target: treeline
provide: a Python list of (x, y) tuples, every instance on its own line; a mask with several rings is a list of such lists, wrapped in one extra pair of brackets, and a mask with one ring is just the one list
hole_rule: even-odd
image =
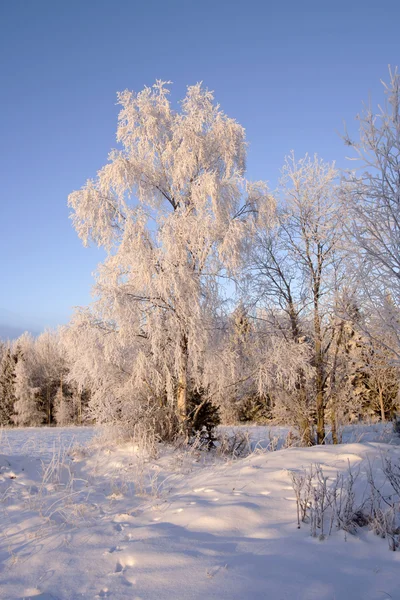
[[(269, 375), (271, 383), (269, 387), (262, 386), (261, 392), (258, 378), (263, 361), (256, 359), (268, 352), (274, 353), (274, 360), (291, 361), (293, 357), (286, 341), (290, 323), (283, 313), (254, 318), (241, 303), (220, 326), (225, 336), (225, 352), (233, 369), (228, 377), (222, 374), (218, 378), (221, 384), (218, 399), (214, 401), (219, 410), (209, 412), (205, 403), (198, 425), (216, 424), (255, 423), (264, 424), (273, 421), (295, 426), (305, 443), (312, 442), (312, 427), (316, 423), (315, 378), (311, 355), (312, 329), (307, 319), (299, 320), (297, 332), (299, 345), (306, 349), (311, 367), (304, 363), (301, 376), (295, 385), (278, 377), (279, 366), (272, 365), (276, 372)], [(89, 400), (96, 392), (96, 386), (82, 388), (71, 376), (71, 371), (81, 366), (71, 361), (67, 351), (70, 332), (67, 328), (57, 332), (47, 331), (36, 338), (26, 333), (16, 340), (0, 344), (0, 426), (82, 425), (96, 422), (96, 405)], [(324, 409), (330, 429), (329, 439), (340, 442), (340, 428), (342, 424), (367, 419), (386, 421), (394, 418), (398, 410), (399, 388), (399, 369), (394, 364), (394, 356), (391, 352), (361, 333), (358, 326), (359, 314), (354, 308), (354, 323), (331, 314), (326, 321), (324, 363)], [(195, 411), (209, 394), (194, 385), (189, 394), (191, 409)], [(271, 319), (279, 317), (280, 322), (273, 334), (271, 327)], [(277, 341), (277, 331), (281, 332), (279, 347), (272, 347), (271, 340)], [(287, 373), (293, 366), (287, 365), (283, 368)]]
[(36, 338), (26, 333), (13, 342), (0, 343), (0, 426), (26, 426), (82, 424), (89, 421), (88, 412), (89, 391), (79, 390), (73, 381), (68, 380), (69, 369), (58, 332), (46, 332)]

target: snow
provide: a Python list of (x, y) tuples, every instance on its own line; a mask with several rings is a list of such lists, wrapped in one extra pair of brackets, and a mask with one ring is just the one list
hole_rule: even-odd
[(179, 599), (376, 600), (400, 598), (398, 579), (400, 552), (389, 552), (387, 542), (363, 528), (356, 537), (338, 531), (322, 542), (312, 537), (306, 524), (298, 531), (296, 521), (296, 505), (288, 471), (320, 464), (327, 475), (346, 471), (349, 464), (360, 469), (356, 492), (361, 496), (366, 486), (365, 471), (368, 460), (377, 473), (383, 455), (389, 454), (397, 462), (400, 458), (400, 447), (381, 441), (384, 429), (376, 427), (350, 429), (344, 437), (354, 437), (353, 442), (337, 446), (283, 449), (273, 452), (263, 451), (259, 442), (274, 437), (284, 440), (284, 429), (249, 428), (250, 436), (257, 449), (245, 459), (225, 460), (193, 451), (162, 449), (157, 459), (146, 460), (132, 443), (112, 449), (95, 444), (93, 428), (54, 428), (1, 430), (0, 440), (0, 598), (6, 600), (38, 599), (45, 600), (70, 600), (102, 598), (117, 600)]

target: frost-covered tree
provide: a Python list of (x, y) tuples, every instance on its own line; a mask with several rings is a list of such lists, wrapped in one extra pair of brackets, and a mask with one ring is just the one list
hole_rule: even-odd
[(13, 417), (15, 399), (15, 370), (18, 358), (16, 354), (13, 353), (10, 347), (7, 347), (3, 353), (2, 359), (0, 363), (0, 426), (11, 425), (13, 422), (12, 416)]
[(389, 70), (389, 83), (384, 85), (387, 103), (375, 110), (369, 104), (358, 117), (360, 128), (359, 140), (353, 140), (346, 132), (345, 141), (354, 151), (357, 168), (347, 174), (347, 202), (351, 210), (352, 219), (348, 229), (349, 237), (353, 240), (358, 280), (363, 286), (365, 311), (368, 307), (372, 322), (381, 324), (381, 342), (385, 345), (385, 331), (389, 333), (391, 348), (400, 359), (400, 251), (400, 77), (397, 69)]
[(54, 415), (57, 425), (63, 426), (70, 425), (74, 420), (74, 406), (72, 397), (65, 394), (61, 382), (61, 384), (56, 393), (54, 400)]
[(208, 378), (216, 360), (212, 333), (221, 303), (221, 278), (226, 277), (239, 263), (245, 233), (244, 222), (267, 192), (264, 183), (250, 184), (244, 180), (246, 147), (244, 129), (234, 120), (226, 116), (209, 91), (198, 84), (189, 88), (178, 112), (174, 111), (168, 98), (169, 91), (165, 83), (159, 82), (137, 94), (126, 91), (118, 95), (121, 107), (116, 138), (123, 148), (110, 152), (108, 164), (99, 171), (97, 179), (88, 181), (82, 190), (72, 193), (69, 198), (74, 226), (85, 245), (91, 240), (106, 249), (108, 257), (99, 268), (94, 292), (97, 298), (90, 311), (82, 311), (75, 317), (68, 337), (70, 349), (80, 345), (87, 349), (75, 363), (74, 376), (82, 382), (89, 377), (95, 390), (92, 400), (98, 415), (107, 420), (119, 419), (136, 398), (144, 405), (166, 407), (177, 415), (181, 430), (185, 430), (188, 419), (188, 399), (191, 387), (207, 390), (212, 383)]
[(303, 292), (310, 304), (311, 327), (313, 351), (313, 365), (315, 369), (316, 425), (317, 443), (323, 443), (325, 436), (325, 404), (324, 390), (325, 386), (324, 333), (324, 298), (336, 283), (338, 266), (340, 264), (341, 224), (345, 216), (339, 201), (338, 187), (336, 183), (337, 173), (333, 165), (325, 163), (316, 157), (312, 159), (307, 156), (296, 163), (293, 155), (286, 161), (282, 174), (282, 190), (284, 201), (281, 219), (282, 234), (285, 240), (286, 249), (303, 273), (301, 283)]
[[(325, 163), (317, 157), (306, 156), (296, 162), (293, 152), (285, 161), (280, 186), (277, 193), (275, 218), (271, 222), (259, 219), (253, 252), (251, 254), (250, 270), (254, 292), (262, 309), (259, 315), (273, 334), (281, 338), (280, 347), (285, 341), (292, 352), (304, 353), (306, 342), (309, 348), (304, 355), (309, 357), (314, 374), (312, 385), (305, 379), (304, 372), (305, 365), (300, 365), (297, 375), (296, 393), (292, 393), (293, 406), (292, 411), (303, 415), (302, 436), (311, 441), (311, 434), (307, 432), (314, 411), (316, 418), (316, 431), (317, 443), (322, 443), (325, 438), (326, 378), (326, 353), (329, 346), (326, 341), (328, 322), (326, 317), (333, 310), (330, 305), (332, 292), (337, 284), (341, 255), (341, 221), (345, 218), (340, 203), (339, 188), (336, 182), (337, 174), (334, 165)], [(310, 393), (314, 397), (310, 403)]]
[(61, 380), (65, 377), (68, 370), (65, 358), (65, 353), (60, 343), (59, 337), (56, 332), (46, 331), (37, 338), (25, 333), (13, 342), (13, 351), (18, 360), (18, 364), (15, 368), (15, 390), (14, 409), (15, 413), (13, 417), (14, 422), (19, 425), (37, 425), (45, 422), (50, 425), (53, 421), (53, 411), (54, 399)]
[(35, 343), (33, 337), (28, 334), (23, 334), (16, 342), (16, 348), (18, 348), (18, 361), (15, 368), (15, 396), (13, 420), (17, 425), (26, 426), (37, 426), (43, 423), (44, 415), (40, 398), (40, 389), (37, 385), (37, 357), (35, 351)]
[(370, 392), (370, 405), (373, 410), (380, 415), (381, 420), (384, 421), (388, 418), (392, 418), (397, 412), (399, 408), (399, 376), (398, 367), (393, 366), (393, 360), (390, 356), (388, 350), (382, 351), (379, 349), (374, 351), (370, 350), (366, 367), (368, 388)]
[(14, 413), (13, 420), (15, 424), (22, 426), (38, 426), (42, 424), (45, 416), (40, 407), (40, 402), (38, 396), (38, 388), (32, 387), (29, 368), (25, 359), (22, 356), (18, 361), (16, 368), (15, 390), (16, 398), (14, 405)]
[(62, 380), (64, 380), (68, 369), (66, 362), (65, 350), (60, 342), (59, 333), (49, 330), (41, 334), (34, 342), (35, 368), (35, 384), (39, 389), (39, 395), (41, 399), (43, 409), (46, 415), (46, 421), (49, 426), (52, 423), (54, 418), (53, 412), (54, 398)]
[(368, 335), (360, 335), (360, 356), (358, 372), (359, 385), (362, 389), (363, 413), (369, 416), (378, 415), (382, 421), (393, 418), (399, 407), (399, 368), (396, 354), (387, 348), (395, 343), (386, 333), (384, 342), (380, 340), (381, 330), (380, 323), (378, 329), (372, 329), (369, 323)]
[(363, 400), (366, 390), (363, 383), (361, 375), (364, 365), (362, 357), (363, 341), (356, 324), (360, 319), (360, 314), (354, 297), (348, 295), (348, 291), (345, 287), (335, 298), (331, 313), (328, 317), (324, 339), (325, 343), (325, 393), (326, 417), (331, 429), (331, 437), (334, 444), (339, 443), (341, 439), (341, 426), (359, 417), (362, 412)]

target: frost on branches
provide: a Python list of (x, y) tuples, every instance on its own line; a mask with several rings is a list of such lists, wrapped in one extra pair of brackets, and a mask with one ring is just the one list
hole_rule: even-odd
[[(266, 352), (275, 374), (269, 384), (276, 398), (274, 405), (283, 414), (288, 415), (299, 430), (304, 443), (313, 444), (313, 429), (316, 420), (316, 443), (323, 443), (325, 436), (325, 416), (328, 400), (327, 386), (334, 338), (338, 338), (338, 328), (332, 327), (335, 299), (338, 292), (343, 257), (341, 221), (346, 217), (341, 205), (335, 165), (326, 163), (316, 156), (296, 160), (293, 153), (285, 161), (277, 194), (275, 216), (273, 220), (259, 218), (248, 268), (253, 294), (257, 298), (258, 318), (269, 338), (276, 338), (271, 350)], [(261, 372), (268, 373), (272, 370), (268, 368)]]
[(108, 257), (99, 268), (94, 291), (96, 299), (90, 309), (79, 311), (65, 334), (70, 353), (75, 354), (72, 375), (82, 386), (89, 381), (93, 393), (91, 405), (96, 418), (101, 422), (125, 423), (131, 431), (143, 423), (144, 415), (155, 423), (161, 435), (168, 438), (177, 428), (188, 435), (192, 415), (197, 409), (190, 400), (195, 395), (200, 404), (213, 397), (223, 365), (218, 358), (218, 336), (212, 335), (221, 322), (226, 278), (239, 266), (250, 222), (259, 202), (269, 202), (265, 183), (251, 184), (244, 179), (246, 150), (244, 129), (234, 120), (227, 117), (215, 102), (212, 93), (198, 84), (189, 88), (178, 113), (173, 110), (169, 101), (167, 84), (159, 82), (137, 94), (127, 91), (119, 94), (120, 112), (116, 137), (122, 148), (110, 152), (108, 164), (99, 171), (97, 178), (69, 196), (74, 226), (85, 245), (92, 241), (106, 249)]
[(362, 114), (358, 116), (360, 127), (359, 140), (354, 142), (346, 132), (345, 141), (355, 152), (356, 169), (347, 173), (347, 201), (351, 209), (352, 220), (349, 229), (349, 237), (353, 243), (353, 249), (356, 275), (363, 291), (364, 310), (368, 317), (365, 331), (371, 334), (371, 329), (381, 332), (375, 338), (385, 349), (395, 353), (397, 357), (396, 363), (400, 365), (400, 316), (399, 312), (400, 294), (400, 76), (397, 69), (389, 70), (389, 84), (384, 84), (386, 103), (375, 112), (371, 106), (366, 106)]

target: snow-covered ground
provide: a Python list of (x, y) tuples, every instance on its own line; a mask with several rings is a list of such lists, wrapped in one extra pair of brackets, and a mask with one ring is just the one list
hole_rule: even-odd
[(114, 449), (99, 447), (93, 440), (95, 430), (90, 428), (0, 430), (0, 598), (6, 600), (26, 599), (71, 600), (100, 598), (141, 600), (216, 599), (245, 600), (400, 600), (400, 552), (390, 552), (386, 541), (364, 528), (354, 537), (339, 530), (323, 541), (311, 537), (307, 523), (297, 530), (295, 498), (289, 475), (289, 470), (300, 470), (318, 463), (329, 477), (348, 470), (348, 464), (359, 468), (356, 491), (361, 498), (366, 486), (366, 468), (369, 463), (378, 474), (383, 456), (390, 455), (398, 464), (400, 447), (390, 443), (390, 433), (380, 426), (359, 427), (344, 432), (344, 445), (307, 448), (289, 448), (272, 452), (264, 449), (276, 438), (271, 447), (282, 447), (288, 430), (250, 427), (249, 434), (255, 452), (243, 459), (229, 460), (203, 455), (197, 451), (163, 450), (157, 460), (144, 460), (132, 444)]

